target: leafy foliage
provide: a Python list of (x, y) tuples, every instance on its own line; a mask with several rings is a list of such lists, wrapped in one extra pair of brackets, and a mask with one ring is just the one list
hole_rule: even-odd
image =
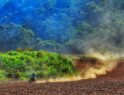
[(124, 33), (123, 29), (124, 23), (124, 16), (123, 18), (124, 12), (124, 0), (5, 0), (0, 2), (0, 50), (3, 51), (10, 50), (14, 50), (18, 48), (32, 48), (38, 50), (45, 50), (58, 52), (75, 53), (82, 53), (87, 52), (91, 47), (92, 49), (102, 51), (100, 50), (106, 49), (106, 51), (123, 51), (124, 46), (123, 42), (124, 38)]
[(45, 51), (25, 51), (21, 52), (15, 51), (10, 51), (6, 53), (1, 53), (0, 56), (0, 73), (3, 72), (4, 72), (0, 77), (3, 76), (5, 78), (14, 78), (13, 74), (14, 75), (16, 75), (21, 79), (28, 79), (31, 74), (31, 73), (35, 72), (38, 78), (42, 78), (57, 77), (67, 75), (71, 75), (75, 74), (76, 70), (73, 65), (71, 60), (70, 59), (58, 54), (54, 53), (49, 53)]

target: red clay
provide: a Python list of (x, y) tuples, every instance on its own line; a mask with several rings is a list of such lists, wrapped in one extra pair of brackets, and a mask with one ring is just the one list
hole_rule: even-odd
[(120, 60), (118, 65), (116, 69), (112, 72), (107, 75), (103, 76), (101, 76), (98, 78), (97, 79), (85, 80), (74, 82), (56, 83), (49, 83), (39, 84), (19, 83), (12, 83), (14, 84), (9, 83), (4, 84), (0, 84), (0, 95), (124, 95), (124, 60)]

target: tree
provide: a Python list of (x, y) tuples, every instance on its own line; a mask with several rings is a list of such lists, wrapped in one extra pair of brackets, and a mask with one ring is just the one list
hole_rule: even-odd
[(0, 31), (0, 46), (1, 44), (0, 50), (7, 51), (5, 50), (10, 50), (18, 48), (25, 48), (32, 47), (33, 42), (34, 38), (34, 33), (30, 30), (28, 30), (22, 27), (15, 24), (12, 24), (8, 25), (3, 25), (3, 27)]

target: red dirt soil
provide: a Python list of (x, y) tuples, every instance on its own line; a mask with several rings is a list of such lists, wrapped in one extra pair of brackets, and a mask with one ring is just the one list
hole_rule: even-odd
[(31, 83), (33, 84), (25, 83), (6, 83), (0, 84), (0, 95), (124, 95), (124, 60), (120, 60), (118, 65), (116, 69), (112, 72), (104, 76), (99, 76), (99, 78), (95, 79), (88, 80), (76, 81), (72, 82), (54, 83), (45, 83), (41, 84)]

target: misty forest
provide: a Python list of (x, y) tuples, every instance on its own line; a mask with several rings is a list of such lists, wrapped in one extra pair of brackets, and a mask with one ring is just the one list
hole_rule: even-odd
[[(102, 53), (109, 52), (120, 53), (124, 52), (124, 0), (0, 0), (0, 59), (0, 80), (10, 79), (13, 78), (13, 73), (19, 78), (23, 80), (28, 79), (32, 72), (36, 73), (38, 78), (45, 78), (54, 77), (69, 76), (75, 75), (79, 72), (73, 65), (73, 58), (69, 55), (78, 55), (96, 52), (96, 51)], [(86, 61), (93, 58), (87, 57), (83, 57)]]
[(77, 53), (75, 54), (88, 52), (89, 49), (97, 50), (102, 51), (110, 50), (113, 51), (121, 51), (124, 47), (124, 29), (123, 31), (124, 23), (124, 1), (122, 0), (35, 0), (37, 1), (31, 0), (0, 0), (0, 51), (16, 50), (18, 48), (31, 48), (37, 50), (42, 50), (40, 49), (51, 51), (69, 53)]

